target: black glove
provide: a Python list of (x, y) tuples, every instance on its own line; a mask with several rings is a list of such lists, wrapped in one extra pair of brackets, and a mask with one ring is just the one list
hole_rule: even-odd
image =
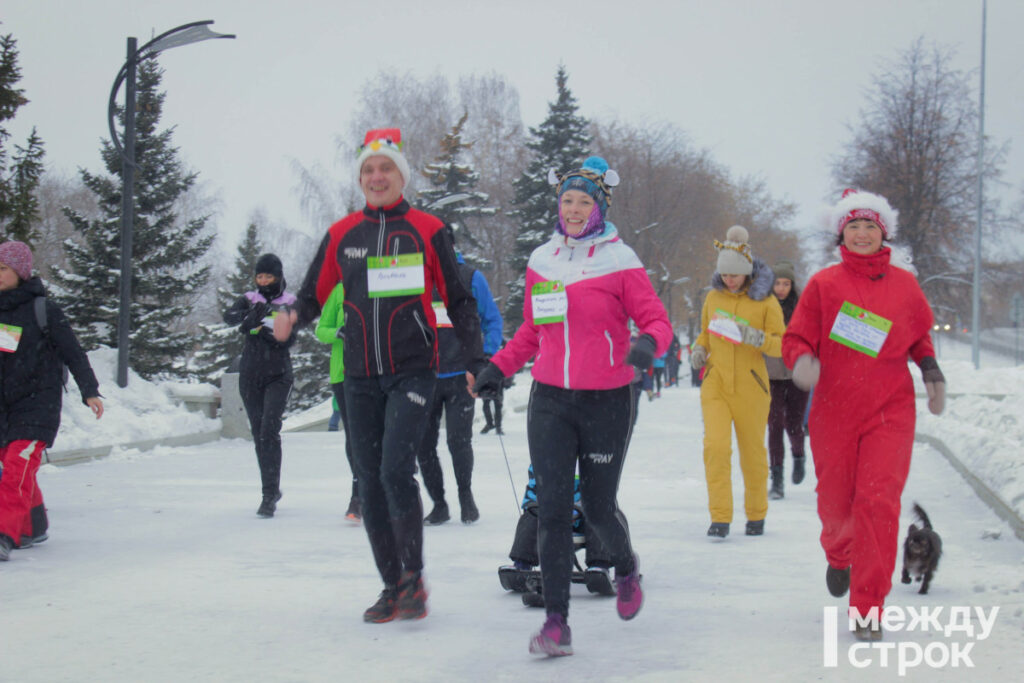
[(479, 398), (488, 399), (495, 399), (500, 395), (505, 377), (500, 369), (493, 362), (487, 362), (485, 366), (475, 375), (475, 382), (473, 387), (473, 391)]
[(244, 332), (248, 332), (261, 326), (264, 319), (270, 311), (270, 305), (264, 302), (254, 303), (242, 321), (240, 327)]
[(919, 364), (928, 397), (928, 408), (934, 415), (940, 415), (944, 409), (946, 394), (946, 381), (934, 357), (924, 357)]
[(643, 334), (632, 345), (626, 359), (626, 363), (632, 365), (641, 370), (647, 370), (653, 364), (654, 356), (656, 349), (656, 343), (653, 337), (648, 334)]

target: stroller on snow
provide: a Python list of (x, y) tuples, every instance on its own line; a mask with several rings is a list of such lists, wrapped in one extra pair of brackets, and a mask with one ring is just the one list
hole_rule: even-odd
[[(537, 542), (538, 526), (536, 491), (536, 482), (531, 464), (528, 471), (529, 481), (521, 506), (522, 510), (509, 556), (514, 564), (500, 566), (498, 572), (500, 584), (506, 590), (522, 594), (523, 605), (538, 607), (544, 606), (541, 572), (536, 568), (539, 563)], [(611, 576), (611, 562), (608, 554), (596, 536), (587, 537), (585, 515), (582, 507), (577, 474), (574, 490), (573, 534), (574, 550), (574, 569), (571, 577), (572, 583), (585, 584), (590, 593), (608, 596), (617, 595)], [(579, 562), (578, 553), (581, 549), (585, 551), (584, 557), (585, 569)]]

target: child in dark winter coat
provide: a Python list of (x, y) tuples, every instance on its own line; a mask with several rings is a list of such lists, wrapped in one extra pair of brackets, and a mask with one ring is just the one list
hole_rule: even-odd
[[(103, 413), (103, 404), (99, 396), (98, 383), (88, 361), (61, 309), (46, 297), (41, 279), (31, 276), (32, 252), (23, 242), (11, 241), (0, 244), (0, 459), (3, 465), (3, 475), (0, 479), (0, 561), (7, 561), (13, 547), (25, 547), (45, 539), (45, 529), (33, 528), (33, 518), (43, 511), (43, 500), (36, 481), (43, 450), (52, 445), (59, 427), (64, 384), (62, 367), (67, 364), (85, 402), (99, 419)], [(45, 330), (39, 323), (40, 318), (45, 321)]]
[(289, 350), (295, 340), (294, 332), (284, 341), (279, 341), (273, 336), (274, 320), (278, 312), (295, 303), (295, 296), (287, 292), (281, 260), (270, 252), (259, 257), (254, 267), (257, 289), (241, 296), (223, 315), (225, 323), (239, 326), (239, 332), (246, 337), (240, 365), (239, 388), (250, 424), (262, 480), (262, 501), (257, 511), (260, 517), (273, 517), (280, 497), (280, 475), (282, 458), (280, 433), (283, 413), (293, 382), (292, 368)]

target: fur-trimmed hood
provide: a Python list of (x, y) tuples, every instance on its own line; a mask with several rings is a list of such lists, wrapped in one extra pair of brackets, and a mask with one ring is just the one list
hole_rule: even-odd
[[(753, 270), (750, 276), (751, 282), (746, 293), (751, 299), (759, 301), (765, 299), (772, 291), (775, 279), (774, 271), (760, 258), (754, 257), (753, 262)], [(728, 291), (720, 274), (717, 270), (712, 274), (711, 286), (717, 290)]]

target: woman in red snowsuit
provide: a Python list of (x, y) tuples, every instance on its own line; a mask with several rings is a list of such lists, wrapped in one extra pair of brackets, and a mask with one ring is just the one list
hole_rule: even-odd
[[(900, 500), (909, 469), (915, 426), (915, 397), (907, 360), (911, 357), (921, 368), (929, 395), (929, 409), (938, 415), (944, 405), (944, 380), (936, 362), (930, 335), (933, 314), (913, 274), (890, 264), (890, 248), (882, 244), (896, 232), (896, 213), (882, 196), (848, 190), (833, 211), (832, 224), (838, 231), (842, 261), (812, 276), (783, 337), (783, 359), (794, 371), (793, 381), (804, 390), (815, 386), (809, 421), (810, 440), (817, 478), (818, 510), (822, 525), (821, 541), (828, 563), (826, 578), (829, 591), (838, 598), (850, 590), (850, 606), (866, 617), (874, 607), (879, 613), (889, 591), (897, 553)], [(858, 629), (858, 637), (877, 639), (882, 635), (876, 620), (870, 628)]]

